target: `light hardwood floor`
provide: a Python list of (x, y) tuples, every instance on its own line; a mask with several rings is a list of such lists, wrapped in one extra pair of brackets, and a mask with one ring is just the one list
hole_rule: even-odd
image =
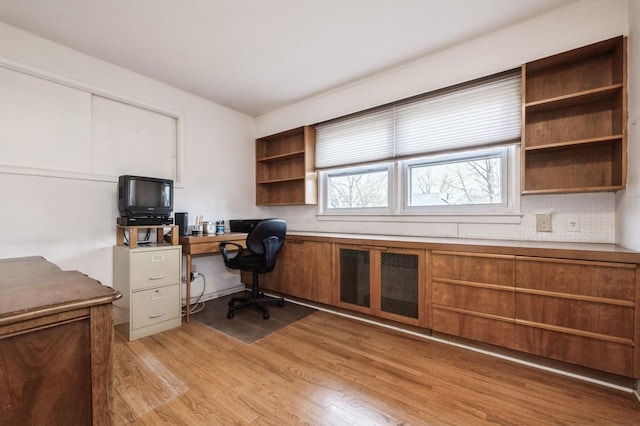
[(486, 355), (426, 340), (324, 312), (317, 312), (251, 345), (247, 345), (194, 321), (179, 328), (128, 343), (116, 333), (114, 352), (113, 420), (115, 425), (131, 424), (148, 425), (293, 425), (300, 424), (323, 425), (535, 425), (560, 424), (627, 425), (640, 424), (640, 403), (631, 394), (520, 365)]

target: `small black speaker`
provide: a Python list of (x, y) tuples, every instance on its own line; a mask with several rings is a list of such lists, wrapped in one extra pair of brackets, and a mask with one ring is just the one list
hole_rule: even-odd
[(175, 225), (178, 225), (179, 229), (179, 235), (181, 236), (185, 236), (189, 235), (188, 230), (188, 213), (185, 212), (181, 213), (176, 212), (174, 215), (175, 215)]

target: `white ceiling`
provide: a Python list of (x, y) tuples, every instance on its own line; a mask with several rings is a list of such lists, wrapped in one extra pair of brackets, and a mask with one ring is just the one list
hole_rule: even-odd
[(472, 38), (568, 5), (577, 0), (0, 0), (0, 20), (6, 23), (253, 116), (258, 116), (292, 103), (386, 70)]

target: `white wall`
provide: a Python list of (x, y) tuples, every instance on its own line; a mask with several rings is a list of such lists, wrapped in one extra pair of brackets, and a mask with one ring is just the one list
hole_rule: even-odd
[(636, 250), (640, 250), (640, 169), (638, 165), (640, 161), (640, 82), (638, 78), (640, 74), (640, 2), (632, 0), (628, 2), (629, 31), (628, 50), (628, 74), (629, 78), (628, 105), (628, 119), (629, 167), (627, 189), (618, 195), (616, 210), (617, 218), (616, 241), (623, 246)]
[[(254, 157), (255, 122), (253, 118), (150, 79), (4, 24), (0, 22), (0, 59), (117, 95), (178, 113), (183, 118), (183, 186), (175, 189), (174, 211), (188, 211), (193, 224), (196, 215), (203, 215), (208, 219), (223, 219), (259, 216), (255, 206), (253, 161)], [(0, 190), (2, 206), (0, 210), (0, 258), (41, 255), (65, 269), (78, 270), (110, 286), (112, 281), (112, 247), (116, 242), (115, 221), (118, 215), (115, 181), (38, 176), (0, 172)], [(207, 279), (207, 292), (223, 291), (239, 284), (239, 276), (226, 271), (219, 256), (204, 256), (194, 262)], [(194, 283), (193, 295), (201, 291), (201, 284)], [(10, 143), (0, 132), (0, 143)]]
[[(623, 0), (586, 0), (547, 15), (519, 24), (437, 53), (401, 67), (360, 81), (256, 118), (257, 136), (263, 136), (305, 124), (312, 124), (378, 105), (520, 66), (526, 62), (627, 33), (627, 2)], [(270, 209), (269, 214), (287, 219), (291, 229), (302, 230), (361, 232), (475, 238), (596, 242), (615, 242), (615, 193), (522, 197), (522, 224), (478, 224), (394, 222), (344, 222), (316, 219), (316, 207), (275, 207)], [(534, 215), (539, 212), (552, 212), (554, 232), (550, 233), (536, 233)], [(567, 232), (567, 221), (576, 215), (580, 216), (581, 232)]]

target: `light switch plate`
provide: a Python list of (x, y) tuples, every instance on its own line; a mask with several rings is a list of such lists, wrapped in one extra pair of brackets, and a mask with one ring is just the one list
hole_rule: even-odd
[(551, 215), (552, 214), (537, 214), (536, 217), (536, 231), (539, 232), (552, 232)]

